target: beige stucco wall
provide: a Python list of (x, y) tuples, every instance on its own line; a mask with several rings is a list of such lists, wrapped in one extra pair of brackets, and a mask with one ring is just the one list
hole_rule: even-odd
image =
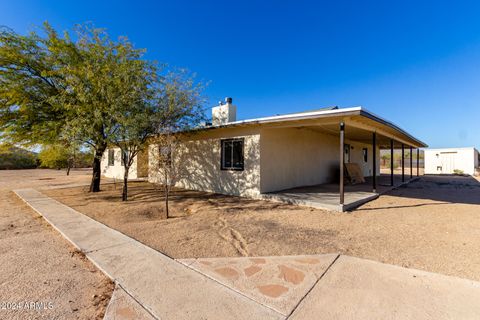
[[(261, 193), (270, 192), (296, 187), (313, 185), (338, 181), (339, 173), (339, 137), (323, 133), (307, 128), (280, 128), (278, 129), (265, 129), (261, 131), (261, 167)], [(372, 176), (372, 145), (347, 140), (344, 142), (351, 145), (351, 157), (350, 162), (358, 163), (362, 169), (364, 176)], [(368, 162), (364, 163), (362, 150), (365, 146), (368, 150)], [(379, 155), (379, 150), (377, 147), (377, 174), (380, 174)]]
[[(124, 168), (121, 164), (121, 153), (120, 148), (109, 148), (115, 150), (115, 162), (113, 166), (108, 165), (108, 148), (104, 153), (101, 162), (101, 171), (103, 176), (110, 178), (123, 179), (124, 175)], [(134, 158), (133, 163), (129, 170), (129, 179), (137, 179), (137, 160), (138, 159)]]
[[(478, 151), (473, 148), (446, 148), (442, 149), (425, 149), (425, 174), (452, 174), (454, 169), (461, 170), (466, 174), (474, 175), (475, 171), (475, 167), (478, 167)], [(442, 167), (442, 170), (437, 170), (438, 167)], [(452, 156), (448, 160), (445, 158)]]
[(261, 146), (261, 190), (263, 193), (281, 190), (299, 186), (305, 186), (318, 184), (330, 181), (335, 178), (335, 171), (338, 166), (339, 142), (332, 136), (319, 133), (309, 129), (291, 128), (283, 128), (281, 129), (266, 129), (262, 131)]
[[(213, 192), (225, 194), (255, 197), (260, 194), (260, 136), (258, 131), (240, 129), (236, 130), (213, 130), (185, 138), (174, 146), (172, 153), (173, 179), (176, 186), (187, 189)], [(221, 170), (221, 139), (244, 138), (244, 171)], [(158, 160), (158, 145), (152, 144), (149, 148), (149, 182), (163, 183), (164, 175)]]

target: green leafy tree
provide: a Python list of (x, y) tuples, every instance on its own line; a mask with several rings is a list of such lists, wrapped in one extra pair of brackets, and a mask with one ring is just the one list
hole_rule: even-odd
[(101, 159), (108, 144), (113, 141), (119, 127), (116, 113), (117, 109), (124, 110), (136, 102), (139, 97), (146, 93), (148, 88), (145, 84), (155, 70), (154, 64), (141, 59), (144, 51), (135, 49), (125, 37), (113, 42), (104, 30), (95, 28), (90, 25), (78, 26), (75, 30), (75, 40), (66, 32), (62, 37), (46, 22), (43, 29), (45, 36), (33, 32), (24, 36), (5, 28), (0, 31), (0, 129), (8, 139), (14, 142), (30, 145), (35, 144), (57, 144), (66, 138), (91, 147), (94, 151), (93, 169), (90, 191), (95, 192), (100, 191)]
[(42, 168), (61, 169), (68, 168), (69, 166), (70, 155), (67, 148), (61, 145), (50, 145), (43, 147), (38, 156), (40, 161), (40, 165)]
[(62, 169), (66, 169), (66, 174), (69, 175), (72, 168), (81, 167), (89, 167), (93, 160), (92, 153), (89, 149), (83, 150), (80, 144), (74, 142), (62, 141), (61, 143), (43, 146), (38, 156), (40, 161), (40, 166), (43, 168)]
[[(143, 95), (138, 97), (138, 100), (130, 105), (125, 105), (115, 110), (115, 119), (118, 126), (112, 138), (112, 143), (121, 149), (122, 163), (124, 167), (124, 173), (122, 195), (122, 200), (127, 202), (128, 196), (128, 178), (131, 167), (137, 155), (147, 147), (147, 139), (155, 133), (157, 127), (161, 121), (164, 111), (151, 102), (151, 99), (145, 99)], [(153, 89), (151, 95), (153, 96)]]

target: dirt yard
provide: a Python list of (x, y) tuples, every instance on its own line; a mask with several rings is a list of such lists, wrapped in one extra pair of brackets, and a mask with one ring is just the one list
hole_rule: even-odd
[(174, 258), (237, 256), (245, 255), (254, 256), (310, 254), (336, 252), (393, 264), (472, 279), (480, 281), (480, 182), (470, 177), (426, 177), (369, 203), (350, 213), (337, 213), (263, 201), (258, 201), (191, 191), (176, 190), (171, 197), (171, 218), (165, 220), (163, 192), (147, 183), (131, 183), (130, 201), (124, 204), (120, 200), (120, 186), (104, 186), (101, 194), (88, 194), (85, 188), (46, 190), (46, 194)]
[[(48, 170), (18, 170), (16, 171), (0, 171), (0, 304), (0, 319), (102, 319), (113, 289), (113, 284), (80, 253), (73, 248), (62, 236), (17, 197), (11, 189), (31, 187), (46, 188), (87, 183), (89, 179), (89, 172), (81, 171), (73, 171), (70, 177), (66, 177), (64, 171)], [(37, 302), (44, 303), (52, 309), (42, 310), (9, 310), (8, 304)]]

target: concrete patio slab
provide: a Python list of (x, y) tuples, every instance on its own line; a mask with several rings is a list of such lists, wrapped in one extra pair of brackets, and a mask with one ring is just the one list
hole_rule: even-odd
[(103, 320), (154, 320), (156, 319), (134, 299), (119, 286), (117, 285), (112, 296), (108, 305)]
[(343, 206), (339, 204), (340, 197), (338, 184), (324, 184), (293, 188), (270, 193), (262, 194), (263, 199), (327, 210), (334, 211), (348, 211), (377, 198), (381, 195), (394, 189), (419, 179), (416, 176), (411, 179), (407, 178), (404, 183), (399, 175), (394, 176), (394, 186), (390, 185), (390, 175), (381, 175), (377, 177), (377, 187), (376, 192), (372, 192), (372, 178), (367, 176), (365, 183), (345, 186), (345, 197)]
[(405, 268), (347, 256), (340, 256), (325, 275), (300, 304), (289, 319), (307, 320), (328, 319), (427, 319), (433, 320), (448, 319), (480, 319), (480, 283), (473, 281)]
[(300, 301), (312, 288), (335, 260), (339, 254), (323, 254), (321, 255), (264, 257), (215, 258), (204, 258), (198, 259), (192, 263), (191, 259), (187, 259), (183, 262), (190, 267), (210, 277), (240, 293), (277, 311), (286, 316), (290, 314)]
[(42, 216), (73, 244), (81, 249), (91, 261), (113, 280), (121, 285), (123, 289), (153, 315), (159, 319), (284, 319), (281, 314), (250, 299), (158, 252), (125, 235), (81, 214), (74, 210), (48, 197), (33, 189), (24, 189), (15, 191), (23, 200)]

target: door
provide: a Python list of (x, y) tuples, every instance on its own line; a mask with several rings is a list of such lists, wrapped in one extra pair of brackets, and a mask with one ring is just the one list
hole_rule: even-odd
[(454, 173), (455, 167), (455, 160), (456, 152), (443, 152), (445, 153), (440, 153), (440, 160), (442, 169), (442, 173), (446, 174), (450, 174)]

